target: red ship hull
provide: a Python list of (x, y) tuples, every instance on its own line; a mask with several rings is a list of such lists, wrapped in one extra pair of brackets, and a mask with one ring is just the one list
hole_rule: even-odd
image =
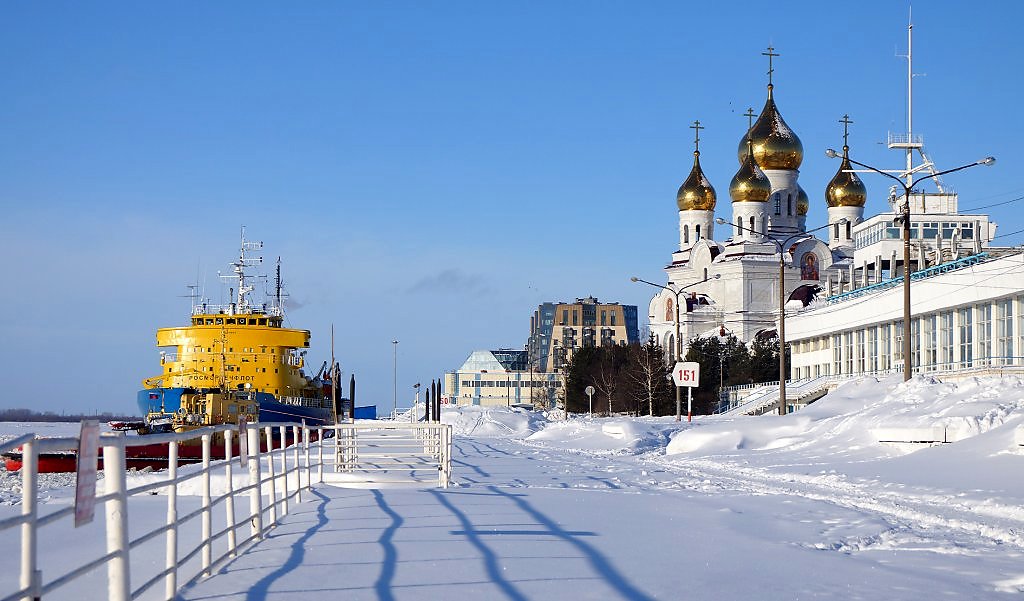
[[(126, 447), (125, 461), (127, 469), (163, 469), (168, 467), (169, 443), (155, 443), (153, 444)], [(38, 473), (52, 473), (73, 472), (77, 471), (77, 453), (73, 451), (45, 453), (39, 455), (38, 464)], [(198, 440), (178, 443), (178, 464), (194, 464), (202, 461), (202, 445)], [(7, 471), (16, 471), (21, 469), (23, 462), (21, 453), (16, 451), (3, 454)], [(211, 460), (224, 459), (226, 454), (225, 443), (211, 443)], [(294, 442), (291, 428), (288, 428), (284, 446), (291, 446)], [(239, 457), (239, 447), (237, 440), (232, 443), (232, 458)], [(265, 437), (261, 437), (260, 452), (266, 452), (267, 448)], [(98, 469), (103, 469), (102, 448), (98, 454)], [(280, 439), (274, 439), (275, 449), (280, 447)], [(318, 440), (315, 431), (311, 436), (311, 441)]]

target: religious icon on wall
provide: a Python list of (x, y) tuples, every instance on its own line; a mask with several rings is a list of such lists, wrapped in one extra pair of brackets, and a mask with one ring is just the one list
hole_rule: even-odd
[(801, 262), (801, 280), (819, 280), (819, 272), (817, 262), (817, 256), (812, 252), (808, 252), (803, 255)]
[(666, 304), (665, 321), (668, 322), (673, 322), (675, 318), (674, 314), (674, 310), (673, 299), (670, 297), (665, 300), (667, 300)]

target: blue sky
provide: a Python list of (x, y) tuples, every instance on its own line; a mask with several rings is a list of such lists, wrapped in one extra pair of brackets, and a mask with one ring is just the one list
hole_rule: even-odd
[[(776, 47), (776, 97), (780, 110), (805, 145), (800, 181), (812, 200), (808, 227), (825, 223), (824, 188), (838, 166), (823, 150), (841, 146), (841, 115), (850, 113), (852, 157), (894, 169), (902, 156), (884, 148), (885, 132), (905, 130), (905, 65), (907, 5), (885, 0), (858, 3), (664, 3), (586, 2), (532, 3), (241, 2), (156, 4), (7, 3), (0, 24), (0, 132), (0, 249), (5, 259), (0, 361), (4, 408), (131, 411), (140, 379), (158, 373), (154, 329), (186, 323), (186, 285), (204, 277), (208, 296), (218, 299), (217, 270), (226, 271), (241, 225), (266, 244), (265, 259), (283, 258), (285, 279), (294, 302), (289, 324), (313, 331), (312, 363), (329, 356), (329, 328), (334, 322), (342, 369), (358, 378), (360, 403), (392, 404), (392, 340), (397, 338), (399, 395), (459, 365), (474, 348), (523, 347), (536, 304), (591, 295), (647, 308), (649, 290), (628, 281), (632, 275), (656, 281), (678, 242), (675, 191), (691, 169), (692, 120), (702, 121), (702, 165), (719, 194), (718, 216), (730, 217), (727, 184), (738, 167), (735, 150), (747, 124), (742, 112), (764, 104), (768, 45)], [(915, 127), (941, 169), (995, 155), (998, 164), (948, 176), (966, 210), (1022, 197), (1019, 106), (1022, 4), (930, 2), (915, 14), (915, 112)], [(988, 209), (1004, 234), (1024, 229), (1020, 200)], [(889, 183), (868, 176), (868, 215), (884, 210)], [(1024, 244), (1019, 232), (997, 242)]]

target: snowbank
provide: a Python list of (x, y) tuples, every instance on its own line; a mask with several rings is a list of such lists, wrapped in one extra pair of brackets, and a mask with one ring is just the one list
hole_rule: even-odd
[(780, 417), (772, 416), (701, 420), (701, 428), (679, 432), (666, 447), (666, 453), (708, 455), (738, 451), (764, 451), (785, 449), (804, 457), (858, 458), (895, 456), (927, 448), (920, 445), (886, 445), (879, 440), (892, 440), (901, 433), (932, 431), (943, 433), (945, 442), (963, 441), (1024, 420), (1024, 381), (1017, 377), (999, 378), (973, 378), (957, 383), (942, 383), (919, 375), (906, 383), (897, 375), (883, 380), (868, 378), (847, 382), (821, 400), (796, 413)]

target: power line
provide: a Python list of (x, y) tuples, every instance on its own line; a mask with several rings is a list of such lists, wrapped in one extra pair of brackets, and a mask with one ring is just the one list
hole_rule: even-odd
[(999, 238), (1005, 237), (1006, 236), (1010, 236), (1022, 233), (1024, 233), (1024, 229), (1016, 231), (998, 235), (998, 236), (993, 237), (993, 240)]
[(1024, 196), (1020, 196), (1009, 200), (991, 204), (974, 207), (967, 209), (962, 209), (961, 212), (970, 212), (1003, 205), (1024, 200)]

